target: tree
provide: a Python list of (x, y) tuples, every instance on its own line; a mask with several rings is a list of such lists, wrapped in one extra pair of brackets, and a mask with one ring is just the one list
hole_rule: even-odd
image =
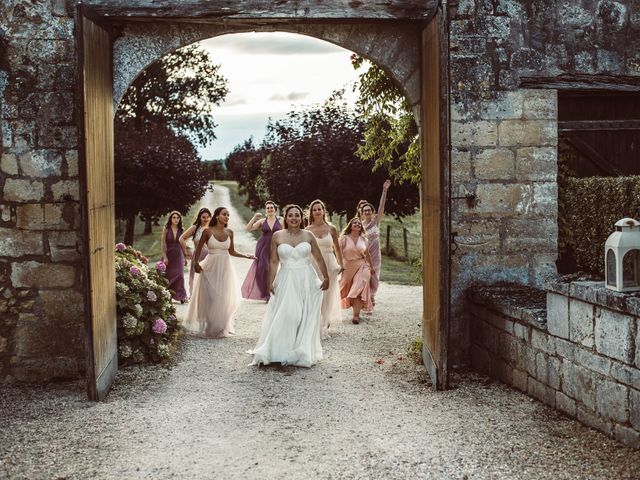
[(357, 88), (360, 96), (358, 102), (361, 113), (366, 124), (363, 142), (356, 152), (361, 159), (374, 163), (374, 169), (386, 167), (390, 177), (400, 182), (408, 181), (416, 185), (420, 183), (421, 173), (420, 150), (418, 128), (406, 98), (385, 72), (381, 68), (359, 56), (354, 54), (351, 58), (355, 69), (367, 68), (360, 76)]
[[(266, 199), (271, 199), (282, 205), (289, 203), (307, 204), (317, 197), (326, 202), (328, 211), (343, 214), (353, 214), (358, 200), (365, 198), (376, 202), (380, 195), (382, 183), (388, 176), (388, 169), (383, 167), (372, 173), (370, 164), (362, 161), (355, 153), (362, 140), (365, 126), (356, 112), (351, 111), (343, 100), (341, 92), (337, 92), (323, 104), (310, 107), (301, 111), (292, 111), (282, 120), (270, 121), (267, 127), (267, 134), (260, 148), (255, 148), (251, 140), (236, 148), (227, 159), (227, 166), (231, 175), (237, 180), (248, 197), (248, 204), (258, 209)], [(418, 189), (407, 183), (396, 186), (387, 203), (387, 211), (400, 217), (414, 212), (418, 203)]]
[(193, 44), (170, 53), (151, 65), (139, 75), (125, 93), (116, 115), (118, 122), (125, 123), (141, 131), (151, 125), (160, 124), (167, 125), (177, 132), (192, 137), (201, 145), (207, 145), (216, 138), (214, 131), (216, 125), (213, 119), (213, 108), (220, 105), (228, 93), (227, 80), (219, 74), (219, 65), (214, 64), (208, 52), (197, 44)]
[[(205, 145), (215, 139), (212, 109), (221, 103), (228, 91), (225, 78), (219, 74), (219, 65), (215, 65), (206, 50), (195, 44), (175, 51), (151, 65), (140, 74), (125, 93), (116, 113), (116, 126), (118, 151), (116, 157), (116, 191), (126, 195), (128, 190), (119, 187), (131, 184), (131, 179), (125, 176), (130, 171), (137, 172), (135, 165), (128, 166), (129, 154), (134, 151), (138, 158), (138, 162), (144, 165), (146, 183), (156, 181), (156, 190), (161, 191), (167, 179), (157, 174), (156, 167), (150, 160), (161, 158), (165, 152), (169, 158), (177, 152), (157, 150), (168, 146), (167, 139), (180, 138), (180, 158), (192, 157), (183, 141)], [(159, 197), (134, 196), (129, 196), (127, 206), (118, 210), (120, 218), (127, 219), (126, 243), (132, 243), (134, 220), (138, 213), (145, 224), (145, 234), (151, 233), (152, 225), (163, 214), (176, 208), (174, 195)], [(184, 193), (189, 197), (203, 194), (198, 181), (192, 182), (187, 176), (191, 166), (182, 170), (173, 171), (174, 181), (183, 187), (196, 189)], [(165, 140), (157, 136), (158, 132), (168, 132)], [(149, 205), (150, 198), (155, 198), (157, 205)], [(129, 141), (139, 142), (129, 145)], [(123, 202), (117, 198), (118, 204)]]
[(124, 243), (132, 246), (133, 240), (135, 219), (138, 214), (150, 219), (162, 216), (173, 210), (186, 212), (192, 204), (201, 197), (207, 184), (205, 169), (192, 142), (183, 135), (179, 135), (166, 125), (149, 126), (143, 133), (125, 124), (118, 124), (115, 151), (115, 171), (116, 215), (126, 220)]

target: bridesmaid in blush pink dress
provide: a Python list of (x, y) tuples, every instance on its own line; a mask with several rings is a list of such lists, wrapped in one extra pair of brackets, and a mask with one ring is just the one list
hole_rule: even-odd
[[(365, 201), (359, 203), (359, 209), (358, 213), (366, 233), (366, 237), (369, 244), (368, 248), (371, 259), (372, 268), (371, 281), (371, 286), (372, 304), (375, 304), (375, 298), (379, 285), (381, 262), (380, 231), (380, 225), (384, 215), (384, 210), (386, 201), (387, 191), (391, 184), (390, 180), (386, 180), (383, 185), (383, 189), (377, 213), (371, 203)], [(365, 308), (365, 311), (370, 312), (372, 309)]]
[(353, 308), (352, 324), (360, 324), (360, 313), (362, 309), (372, 309), (371, 294), (371, 260), (368, 249), (368, 242), (365, 237), (361, 220), (356, 217), (347, 224), (339, 240), (343, 261), (344, 270), (340, 282), (341, 305), (343, 309)]
[(265, 203), (266, 218), (260, 219), (261, 214), (257, 212), (246, 225), (246, 231), (252, 231), (261, 228), (262, 234), (257, 243), (255, 253), (256, 259), (251, 266), (243, 283), (241, 290), (243, 298), (268, 301), (270, 296), (267, 284), (268, 281), (272, 234), (282, 229), (282, 219), (276, 216), (277, 206), (272, 200)]
[[(329, 328), (331, 323), (336, 323), (341, 320), (339, 274), (344, 270), (337, 229), (327, 221), (325, 204), (320, 200), (314, 200), (309, 207), (309, 225), (305, 228), (310, 231), (316, 239), (329, 274), (329, 288), (323, 292), (321, 312), (321, 336), (323, 340), (329, 338)], [(319, 276), (321, 272), (318, 265), (314, 263)]]
[[(234, 325), (233, 316), (240, 303), (240, 293), (237, 283), (235, 270), (229, 256), (251, 259), (255, 259), (254, 255), (245, 254), (235, 251), (233, 239), (233, 231), (227, 228), (229, 216), (228, 208), (219, 207), (214, 212), (210, 227), (204, 231), (196, 249), (194, 261), (194, 269), (199, 274), (195, 277), (192, 295), (183, 326), (189, 331), (198, 335), (213, 338), (225, 337), (234, 333)], [(199, 262), (197, 258), (206, 244), (209, 252), (205, 259)]]

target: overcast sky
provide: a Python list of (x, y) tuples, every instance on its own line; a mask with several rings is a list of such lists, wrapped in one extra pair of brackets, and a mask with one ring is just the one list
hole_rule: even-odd
[(289, 111), (322, 102), (336, 89), (346, 87), (351, 101), (355, 101), (355, 95), (351, 93), (353, 83), (358, 75), (350, 63), (351, 52), (327, 42), (301, 35), (277, 32), (279, 33), (247, 33), (227, 35), (200, 42), (212, 55), (214, 62), (221, 65), (220, 72), (228, 81), (229, 92), (224, 103), (214, 112), (214, 119), (219, 125), (216, 130), (217, 138), (209, 147), (199, 149), (203, 159), (222, 159), (237, 145), (252, 135), (258, 144), (263, 138), (268, 118), (280, 119)]

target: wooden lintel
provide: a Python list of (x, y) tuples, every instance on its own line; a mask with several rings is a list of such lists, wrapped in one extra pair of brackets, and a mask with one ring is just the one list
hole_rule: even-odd
[(521, 88), (544, 89), (599, 91), (640, 92), (640, 77), (608, 75), (593, 75), (578, 74), (574, 75), (563, 75), (555, 77), (521, 77), (520, 84)]
[(558, 130), (562, 132), (579, 131), (590, 131), (588, 130), (604, 131), (640, 130), (640, 119), (627, 119), (625, 120), (580, 120), (558, 121)]
[(386, 0), (375, 2), (352, 0), (331, 0), (317, 1), (283, 0), (276, 2), (272, 0), (192, 0), (186, 1), (164, 0), (83, 0), (82, 4), (91, 9), (95, 14), (121, 21), (142, 20), (179, 19), (186, 20), (213, 21), (223, 19), (294, 19), (301, 21), (337, 19), (370, 20), (425, 20), (432, 17), (439, 3), (435, 0)]

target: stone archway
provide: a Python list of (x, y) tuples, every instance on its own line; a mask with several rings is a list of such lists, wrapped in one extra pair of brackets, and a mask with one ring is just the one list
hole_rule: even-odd
[[(330, 42), (367, 58), (385, 70), (406, 96), (418, 122), (420, 118), (421, 38), (423, 28), (420, 24), (400, 25), (381, 25), (377, 23), (332, 23), (329, 29), (325, 24), (291, 24), (287, 23), (246, 25), (175, 24), (167, 28), (163, 25), (133, 23), (125, 26), (114, 44), (114, 105), (118, 104), (130, 84), (142, 70), (168, 53), (184, 46), (209, 38), (236, 33), (253, 32), (284, 32), (301, 34)], [(383, 37), (385, 43), (380, 45)]]
[[(89, 344), (89, 392), (91, 398), (102, 398), (107, 392), (117, 366), (114, 343), (115, 320), (104, 314), (111, 309), (96, 310), (96, 306), (111, 305), (104, 295), (96, 292), (100, 274), (99, 266), (108, 264), (110, 235), (99, 235), (112, 229), (113, 215), (103, 209), (113, 208), (114, 198), (107, 187), (103, 197), (93, 202), (103, 210), (91, 210), (92, 200), (87, 193), (106, 176), (112, 179), (113, 163), (113, 128), (105, 122), (131, 82), (144, 68), (169, 52), (200, 40), (226, 34), (254, 31), (267, 32), (280, 31), (308, 35), (351, 50), (373, 61), (387, 72), (407, 97), (420, 126), (423, 175), (421, 208), (423, 219), (423, 270), (425, 279), (423, 324), (424, 356), (427, 369), (438, 388), (446, 388), (449, 296), (448, 135), (448, 86), (446, 62), (447, 41), (444, 35), (444, 13), (420, 2), (408, 2), (421, 7), (405, 10), (399, 7), (395, 15), (385, 12), (381, 15), (363, 7), (363, 16), (354, 15), (355, 3), (335, 5), (334, 15), (303, 18), (296, 16), (284, 18), (276, 13), (253, 7), (234, 18), (238, 11), (217, 5), (187, 11), (168, 2), (166, 8), (141, 6), (123, 7), (117, 1), (109, 7), (100, 1), (97, 7), (78, 6), (79, 57), (83, 103), (80, 128), (84, 142), (80, 154), (87, 166), (82, 175), (85, 230), (87, 239), (86, 250), (87, 299)], [(325, 15), (327, 11), (315, 4), (305, 10), (306, 16), (316, 8)], [(163, 21), (154, 21), (152, 13), (156, 11)], [(112, 36), (113, 42), (105, 42), (105, 36)], [(104, 131), (96, 131), (95, 125), (102, 125)], [(269, 5), (268, 10), (278, 10), (278, 6)], [(111, 157), (98, 153), (111, 151)], [(103, 242), (94, 242), (98, 236)], [(257, 4), (263, 2), (239, 2)]]

